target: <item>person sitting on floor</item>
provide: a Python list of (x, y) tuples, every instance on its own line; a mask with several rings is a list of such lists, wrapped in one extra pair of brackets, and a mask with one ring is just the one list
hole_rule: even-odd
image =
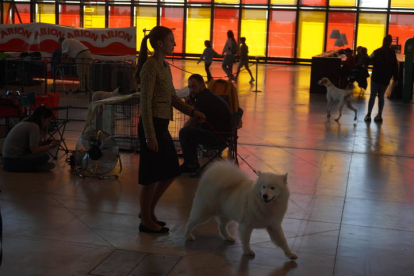
[[(200, 167), (197, 155), (197, 148), (199, 144), (210, 146), (218, 146), (224, 144), (223, 137), (229, 136), (222, 133), (231, 133), (232, 115), (229, 106), (222, 98), (206, 88), (203, 77), (198, 74), (192, 74), (188, 80), (188, 85), (191, 93), (194, 97), (194, 108), (199, 111), (205, 114), (207, 122), (199, 123), (193, 118), (189, 118), (182, 129), (180, 130), (179, 137), (183, 154), (184, 162), (180, 167), (182, 174), (195, 173)], [(216, 132), (220, 133), (221, 137)]]
[(48, 140), (44, 141), (44, 137), (47, 132), (47, 129), (54, 116), (52, 110), (43, 106), (39, 106), (28, 118), (14, 126), (8, 134), (5, 140), (2, 151), (3, 159), (3, 170), (9, 172), (30, 172), (49, 171), (55, 167), (54, 163), (48, 162), (50, 157), (47, 151), (60, 145), (60, 141), (54, 140)]

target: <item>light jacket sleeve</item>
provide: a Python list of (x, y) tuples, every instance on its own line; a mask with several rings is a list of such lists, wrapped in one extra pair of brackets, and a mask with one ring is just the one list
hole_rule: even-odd
[[(171, 92), (172, 101), (171, 102), (172, 106), (181, 112), (191, 117), (192, 114), (194, 109), (193, 107), (187, 104), (177, 96), (175, 89), (172, 89)], [(168, 69), (172, 82), (172, 75), (170, 67), (168, 65)]]
[(146, 139), (152, 138), (156, 138), (153, 122), (152, 102), (154, 95), (154, 91), (156, 83), (156, 73), (157, 75), (156, 69), (151, 62), (146, 62), (143, 67), (141, 73), (140, 103), (140, 110), (143, 122), (143, 126)]

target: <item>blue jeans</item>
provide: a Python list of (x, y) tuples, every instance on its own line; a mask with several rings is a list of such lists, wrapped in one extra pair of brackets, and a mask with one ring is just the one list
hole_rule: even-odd
[(388, 86), (389, 85), (381, 84), (377, 83), (371, 80), (371, 92), (368, 107), (368, 115), (370, 115), (372, 111), (373, 107), (375, 103), (375, 99), (378, 94), (378, 102), (379, 100), (378, 107), (378, 114), (380, 114), (381, 115), (383, 110), (384, 104), (384, 98), (385, 92)]
[(34, 172), (38, 171), (41, 166), (47, 163), (50, 157), (48, 153), (46, 152), (41, 152), (43, 153), (34, 154), (28, 153), (19, 158), (11, 158), (3, 157), (3, 170), (9, 172)]
[(233, 54), (226, 54), (224, 57), (222, 64), (222, 68), (228, 77), (234, 77), (232, 72), (233, 66), (233, 64), (235, 57)]
[(179, 133), (179, 137), (183, 154), (184, 164), (192, 166), (195, 166), (199, 164), (198, 162), (197, 149), (199, 144), (209, 146), (218, 146), (224, 144), (223, 140), (216, 133), (198, 127), (188, 126), (182, 128)]

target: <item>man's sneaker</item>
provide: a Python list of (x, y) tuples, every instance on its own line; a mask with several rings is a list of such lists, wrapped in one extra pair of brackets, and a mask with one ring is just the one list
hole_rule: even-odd
[(381, 116), (381, 115), (378, 114), (374, 119), (375, 122), (382, 122), (383, 120)]
[(181, 174), (195, 174), (198, 170), (201, 167), (197, 164), (198, 165), (189, 166), (184, 163), (185, 164), (180, 165), (180, 170)]
[(55, 166), (55, 164), (51, 162), (48, 162), (44, 164), (38, 168), (38, 171), (41, 172), (48, 172), (54, 168)]
[(364, 119), (365, 122), (371, 122), (371, 117), (368, 115), (366, 115)]
[(252, 78), (251, 79), (249, 82), (249, 83), (253, 83), (255, 80), (256, 79)]

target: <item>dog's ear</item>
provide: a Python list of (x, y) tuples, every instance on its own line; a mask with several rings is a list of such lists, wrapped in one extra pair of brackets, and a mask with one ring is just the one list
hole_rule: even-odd
[(285, 174), (284, 175), (284, 183), (287, 184), (288, 173), (287, 173)]

